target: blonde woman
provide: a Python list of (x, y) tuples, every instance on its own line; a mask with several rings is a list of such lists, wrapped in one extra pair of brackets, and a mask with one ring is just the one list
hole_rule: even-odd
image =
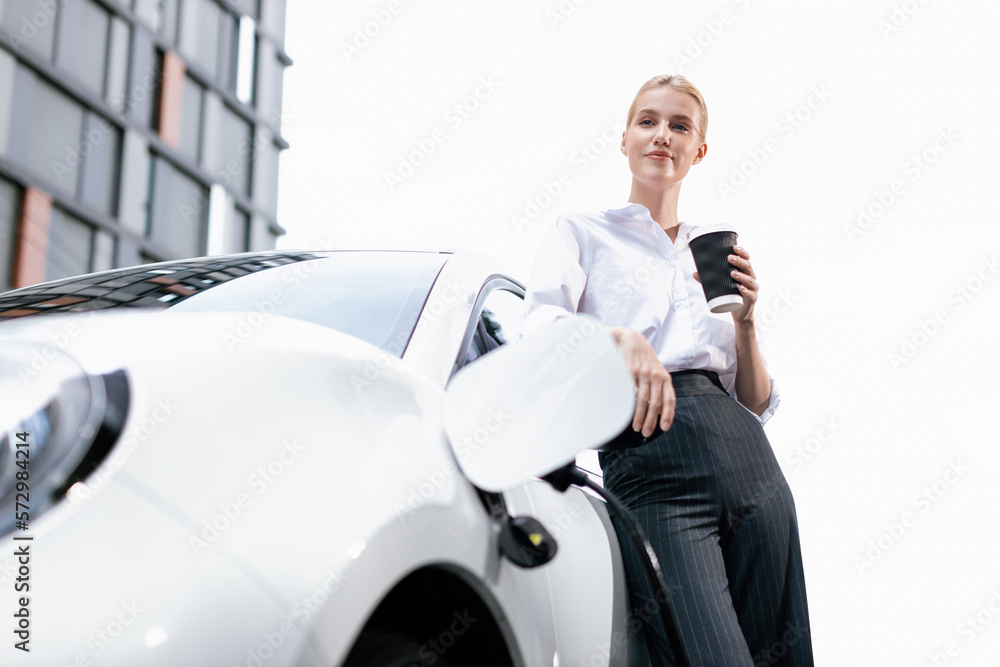
[[(599, 454), (605, 485), (634, 513), (656, 551), (671, 597), (665, 610), (655, 600), (636, 554), (619, 530), (635, 619), (649, 619), (643, 626), (654, 665), (676, 665), (681, 650), (690, 664), (747, 667), (760, 665), (811, 666), (813, 662), (804, 579), (793, 499), (762, 427), (780, 401), (759, 349), (753, 324), (758, 285), (748, 251), (737, 245), (729, 259), (744, 302), (730, 314), (714, 315), (708, 309), (686, 240), (696, 227), (678, 220), (678, 199), (683, 180), (706, 156), (707, 109), (701, 93), (681, 75), (660, 75), (643, 84), (631, 104), (621, 145), (633, 177), (628, 200), (603, 211), (560, 216), (546, 235), (531, 273), (525, 303), (525, 333), (568, 313), (588, 313), (609, 328), (633, 374), (638, 392), (632, 427), (617, 438), (614, 449)], [(681, 647), (672, 645), (651, 608), (672, 614)]]

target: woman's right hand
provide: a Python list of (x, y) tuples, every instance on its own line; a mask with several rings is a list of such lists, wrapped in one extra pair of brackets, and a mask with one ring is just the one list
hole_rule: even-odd
[(644, 437), (649, 437), (655, 430), (658, 416), (660, 428), (664, 431), (668, 430), (672, 424), (676, 402), (671, 377), (657, 357), (653, 349), (643, 335), (633, 329), (626, 327), (614, 327), (609, 329), (616, 342), (636, 383), (637, 391), (635, 412), (633, 418), (633, 430), (642, 432)]

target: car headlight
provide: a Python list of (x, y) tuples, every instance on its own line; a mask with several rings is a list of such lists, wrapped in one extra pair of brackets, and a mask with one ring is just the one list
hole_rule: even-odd
[(72, 484), (85, 478), (104, 458), (119, 435), (128, 410), (129, 395), (127, 378), (123, 370), (100, 375), (88, 373), (73, 358), (50, 345), (11, 342), (0, 348), (0, 535), (5, 535), (17, 528), (27, 528), (20, 521), (25, 511), (32, 521), (61, 498)]

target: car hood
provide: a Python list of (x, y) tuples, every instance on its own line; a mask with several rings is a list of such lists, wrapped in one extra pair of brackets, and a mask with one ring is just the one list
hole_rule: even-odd
[[(266, 665), (324, 664), (340, 644), (314, 637), (316, 619), (340, 617), (345, 643), (358, 627), (357, 605), (378, 594), (380, 586), (355, 574), (383, 544), (387, 525), (401, 535), (419, 533), (423, 515), (467, 499), (471, 487), (457, 472), (441, 426), (442, 391), (392, 355), (350, 336), (305, 322), (275, 317), (232, 344), (241, 313), (189, 314), (163, 312), (57, 316), (0, 327), (0, 345), (15, 339), (60, 349), (94, 374), (124, 368), (129, 377), (132, 405), (117, 444), (93, 474), (70, 489), (67, 498), (31, 523), (33, 643), (32, 664), (72, 664), (79, 656), (105, 664), (253, 664), (267, 653)], [(0, 586), (9, 587), (17, 570), (12, 537), (0, 541)], [(471, 511), (458, 510), (451, 519), (456, 536), (473, 543), (478, 524)], [(12, 596), (5, 596), (0, 613), (14, 613)], [(436, 558), (434, 547), (413, 562)], [(442, 541), (441, 551), (455, 548)]]

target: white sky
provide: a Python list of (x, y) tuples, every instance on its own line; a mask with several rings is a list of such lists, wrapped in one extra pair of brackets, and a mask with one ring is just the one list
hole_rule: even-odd
[[(998, 190), (1000, 135), (1000, 5), (991, 2), (726, 0), (698, 3), (581, 0), (474, 3), (455, 0), (289, 2), (286, 48), (295, 63), (285, 74), (285, 131), (292, 148), (282, 155), (278, 220), (289, 230), (278, 247), (397, 247), (470, 248), (498, 256), (523, 280), (545, 229), (560, 212), (599, 209), (628, 197), (630, 173), (617, 148), (626, 110), (636, 89), (655, 73), (685, 73), (705, 94), (710, 116), (707, 159), (689, 174), (681, 199), (681, 218), (695, 224), (736, 223), (763, 287), (757, 314), (769, 367), (782, 389), (783, 404), (766, 428), (797, 499), (818, 665), (993, 665), (1000, 650), (1000, 605), (1000, 469), (996, 341), (1000, 298), (1000, 244)], [(432, 145), (412, 173), (392, 188), (385, 179), (420, 145)], [(378, 15), (392, 19), (350, 57), (342, 50)], [(872, 540), (885, 550), (870, 566), (859, 565)], [(543, 206), (527, 223), (514, 224), (532, 199)], [(566, 186), (552, 198), (543, 196), (562, 171)], [(463, 118), (451, 108), (465, 100), (471, 109)], [(859, 207), (869, 208), (874, 216), (858, 225)]]

